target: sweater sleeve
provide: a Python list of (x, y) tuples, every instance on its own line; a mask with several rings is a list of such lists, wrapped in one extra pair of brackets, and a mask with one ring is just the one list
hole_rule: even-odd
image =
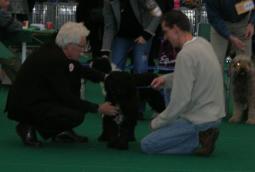
[(158, 27), (159, 26), (162, 14), (162, 10), (160, 8), (158, 4), (155, 0), (145, 0), (145, 6), (148, 11), (149, 11), (152, 16), (151, 22), (149, 24), (144, 30), (143, 34), (142, 36), (147, 40), (151, 38), (151, 37), (155, 35), (155, 32)]
[(227, 39), (228, 39), (231, 34), (226, 25), (223, 19), (220, 17), (219, 10), (216, 4), (217, 2), (214, 0), (205, 0), (206, 6), (208, 17), (208, 19), (213, 28), (222, 36)]
[(164, 86), (166, 88), (172, 88), (173, 84), (173, 82), (174, 74), (172, 73), (170, 73), (163, 76), (165, 78), (166, 82)]
[(158, 129), (163, 127), (178, 117), (181, 113), (185, 112), (185, 111), (191, 100), (193, 87), (195, 78), (194, 76), (193, 65), (190, 56), (186, 54), (184, 55), (179, 54), (177, 59), (176, 66), (176, 70), (174, 74), (173, 86), (172, 93), (171, 101), (167, 108), (153, 120), (152, 121), (151, 125), (152, 129)]
[(116, 27), (113, 11), (112, 9), (110, 0), (104, 0), (103, 14), (104, 16), (104, 29), (103, 40), (102, 47), (101, 51), (104, 51), (111, 52), (111, 47), (112, 41), (115, 35)]

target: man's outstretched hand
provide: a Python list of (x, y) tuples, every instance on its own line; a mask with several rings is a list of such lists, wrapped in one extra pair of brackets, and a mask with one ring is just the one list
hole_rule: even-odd
[(152, 88), (157, 89), (155, 90), (160, 90), (165, 84), (166, 83), (166, 79), (162, 76), (160, 77), (159, 77), (153, 80), (151, 84)]

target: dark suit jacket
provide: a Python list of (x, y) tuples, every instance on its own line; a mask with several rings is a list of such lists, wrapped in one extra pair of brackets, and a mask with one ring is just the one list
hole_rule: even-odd
[(36, 115), (42, 115), (46, 112), (53, 106), (57, 104), (58, 105), (66, 107), (83, 112), (97, 112), (98, 105), (90, 102), (81, 100), (80, 97), (80, 91), (81, 77), (96, 82), (104, 81), (104, 74), (100, 72), (97, 72), (89, 68), (82, 67), (79, 62), (68, 60), (62, 50), (56, 44), (49, 44), (42, 47), (28, 58), (22, 66), (12, 87), (9, 93), (6, 109), (10, 119), (21, 121)]
[(94, 26), (96, 22), (97, 23), (103, 24), (103, 0), (97, 0), (89, 1), (81, 0), (77, 0), (78, 4), (76, 14), (76, 21), (79, 22), (83, 22), (87, 28), (93, 31), (93, 24)]

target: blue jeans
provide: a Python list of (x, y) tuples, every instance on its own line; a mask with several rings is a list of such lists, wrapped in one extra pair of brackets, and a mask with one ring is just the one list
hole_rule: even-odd
[(120, 37), (116, 37), (113, 42), (112, 47), (112, 61), (119, 69), (124, 70), (125, 68), (126, 63), (127, 55), (130, 49), (133, 49), (133, 55), (134, 69), (134, 73), (142, 73), (147, 72), (148, 68), (148, 57), (150, 52), (151, 44), (151, 40), (148, 41), (144, 44), (136, 44), (133, 39), (122, 38)]
[(218, 128), (221, 122), (220, 120), (216, 122), (208, 123), (200, 125), (195, 125), (188, 121), (183, 119), (178, 119), (165, 127), (157, 130), (153, 132), (144, 138), (141, 142), (141, 148), (143, 152), (150, 154), (191, 154), (193, 153), (195, 149), (199, 147), (199, 132), (208, 130), (210, 128)]
[(163, 92), (165, 103), (165, 105), (168, 106), (169, 102), (170, 104), (171, 98), (171, 89), (169, 88), (165, 88), (164, 87)]

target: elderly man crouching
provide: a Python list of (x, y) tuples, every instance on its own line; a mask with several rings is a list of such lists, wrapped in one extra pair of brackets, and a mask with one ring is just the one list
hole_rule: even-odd
[(89, 31), (80, 23), (75, 23), (69, 22), (62, 26), (56, 38), (55, 43), (45, 45), (33, 53), (25, 62), (22, 66), (10, 91), (8, 97), (6, 109), (9, 118), (18, 122), (16, 129), (17, 133), (21, 138), (24, 144), (29, 146), (36, 147), (41, 146), (41, 142), (37, 140), (36, 131), (45, 139), (51, 139), (62, 142), (87, 142), (87, 137), (78, 136), (72, 129), (82, 123), (86, 112), (94, 113), (98, 112), (109, 115), (116, 115), (117, 109), (109, 103), (99, 105), (86, 101), (80, 100), (80, 87), (81, 77), (96, 82), (104, 81), (105, 75), (101, 73), (88, 68), (82, 68), (78, 61), (80, 57), (81, 53), (83, 53)]

